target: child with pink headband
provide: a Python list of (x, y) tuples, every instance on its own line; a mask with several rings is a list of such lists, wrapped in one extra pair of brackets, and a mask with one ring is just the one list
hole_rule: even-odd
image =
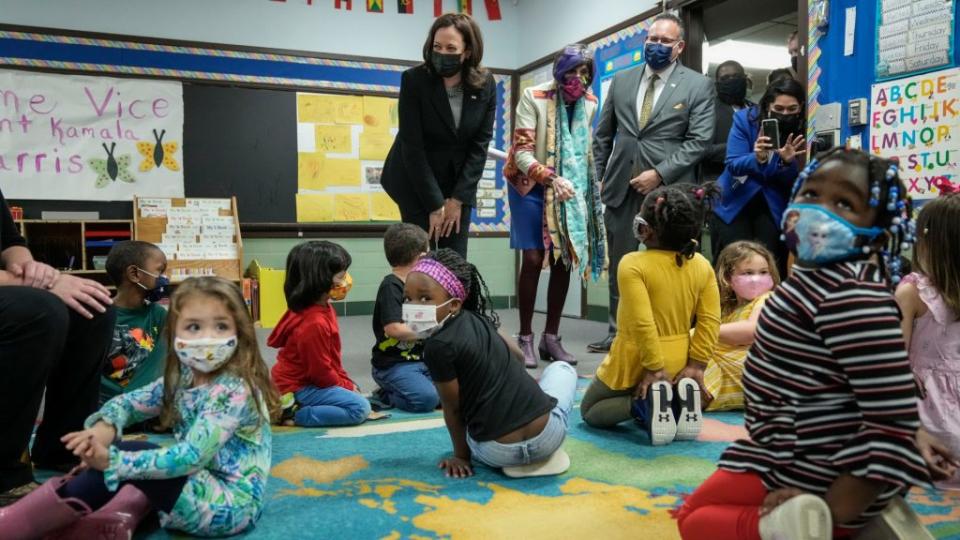
[(462, 478), (473, 475), (472, 459), (491, 467), (500, 468), (509, 476), (559, 475), (569, 467), (569, 457), (560, 449), (565, 437), (576, 388), (576, 371), (570, 364), (560, 361), (550, 364), (542, 374), (539, 384), (526, 373), (518, 350), (512, 349), (498, 331), (499, 319), (491, 308), (487, 288), (476, 268), (451, 249), (442, 249), (425, 255), (408, 274), (405, 285), (404, 323), (424, 340), (423, 359), (437, 388), (454, 451), (453, 457), (441, 460), (439, 466), (447, 476)]

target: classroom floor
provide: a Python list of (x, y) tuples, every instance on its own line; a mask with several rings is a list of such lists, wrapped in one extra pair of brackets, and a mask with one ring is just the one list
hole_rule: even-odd
[[(392, 417), (349, 428), (325, 429), (274, 428), (273, 468), (264, 513), (254, 530), (244, 536), (259, 539), (322, 538), (413, 540), (444, 538), (459, 540), (514, 538), (540, 539), (623, 538), (679, 539), (670, 511), (715, 469), (715, 462), (729, 442), (745, 434), (740, 413), (710, 414), (698, 441), (651, 448), (646, 437), (632, 423), (607, 431), (591, 429), (582, 422), (577, 405), (571, 415), (569, 436), (564, 447), (573, 462), (569, 472), (556, 478), (510, 479), (487, 467), (476, 467), (476, 475), (468, 479), (447, 479), (437, 470), (437, 461), (451, 450), (441, 413), (419, 415), (390, 411)], [(914, 491), (909, 500), (937, 539), (960, 539), (960, 493)], [(345, 367), (366, 392), (374, 387), (369, 373), (370, 317), (345, 317), (340, 319)], [(565, 343), (580, 358), (578, 402), (602, 356), (584, 353), (586, 344), (604, 336), (605, 325), (587, 321), (563, 320)], [(155, 522), (142, 528), (136, 538), (177, 538), (158, 528)], [(516, 333), (517, 311), (500, 311), (505, 332)], [(263, 345), (268, 362), (275, 362), (275, 352)], [(258, 331), (262, 345), (269, 331)], [(542, 328), (542, 316), (537, 315), (535, 328)], [(152, 437), (162, 444), (169, 438)]]

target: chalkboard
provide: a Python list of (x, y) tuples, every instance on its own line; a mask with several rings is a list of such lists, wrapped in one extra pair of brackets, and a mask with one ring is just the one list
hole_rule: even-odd
[(296, 93), (289, 91), (215, 86), (207, 84), (184, 84), (183, 90), (185, 114), (184, 135), (184, 153), (185, 193), (187, 197), (220, 197), (232, 195), (237, 196), (239, 220), (243, 223), (287, 223), (296, 221), (295, 198), (297, 185)]

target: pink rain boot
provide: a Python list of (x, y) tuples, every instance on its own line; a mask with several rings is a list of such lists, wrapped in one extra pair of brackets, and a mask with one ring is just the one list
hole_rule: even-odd
[(147, 497), (137, 488), (130, 484), (122, 486), (114, 497), (102, 507), (78, 520), (71, 525), (60, 530), (49, 538), (59, 540), (85, 540), (89, 539), (104, 540), (130, 540), (139, 523), (152, 512), (153, 508)]
[(0, 508), (0, 531), (4, 539), (15, 540), (39, 539), (50, 533), (77, 521), (91, 511), (83, 501), (71, 498), (67, 499), (61, 498), (57, 491), (70, 478), (64, 477), (56, 477), (45, 482), (41, 486), (11, 505)]

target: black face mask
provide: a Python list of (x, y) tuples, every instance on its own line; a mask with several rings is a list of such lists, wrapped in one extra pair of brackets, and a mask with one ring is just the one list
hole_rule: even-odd
[(747, 79), (742, 76), (738, 76), (716, 81), (717, 94), (720, 100), (729, 105), (743, 105), (746, 96), (747, 88)]
[(789, 135), (793, 134), (795, 139), (801, 132), (802, 123), (799, 113), (791, 114), (784, 114), (773, 112), (769, 112), (767, 117), (776, 119), (778, 123), (780, 139), (778, 147), (784, 146)]
[(462, 63), (460, 58), (461, 54), (447, 54), (434, 51), (431, 54), (431, 64), (435, 72), (442, 77), (452, 77), (461, 71)]
[(791, 65), (794, 71), (796, 72), (798, 71), (798, 67), (799, 57), (797, 56), (792, 56), (791, 59)]

